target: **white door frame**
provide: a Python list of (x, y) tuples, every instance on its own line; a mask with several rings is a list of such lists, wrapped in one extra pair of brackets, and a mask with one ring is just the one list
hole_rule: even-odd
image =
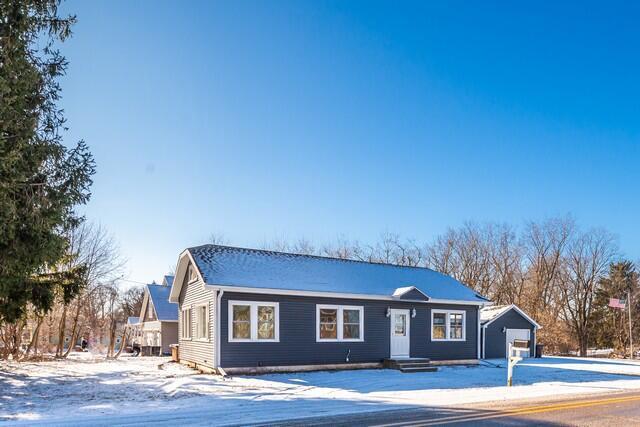
[[(411, 318), (409, 309), (391, 309), (390, 324), (390, 358), (398, 357), (399, 358), (403, 357), (410, 358), (410, 320)], [(405, 338), (407, 341), (407, 350), (406, 354), (393, 354), (393, 343), (395, 335), (394, 333), (395, 325), (395, 314), (405, 314), (406, 324)]]

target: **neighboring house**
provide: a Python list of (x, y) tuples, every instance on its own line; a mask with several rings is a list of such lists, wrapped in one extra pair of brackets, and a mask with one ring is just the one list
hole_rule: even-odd
[(527, 340), (530, 353), (522, 355), (526, 357), (533, 357), (535, 353), (536, 338), (537, 330), (542, 327), (515, 305), (502, 305), (500, 306), (493, 306), (484, 308), (480, 311), (482, 332), (482, 358), (503, 358), (507, 357), (509, 343), (517, 345), (524, 345)]
[(145, 286), (145, 293), (139, 318), (140, 320), (139, 328), (140, 338), (140, 344), (142, 355), (150, 355), (169, 354), (171, 350), (170, 345), (178, 343), (178, 305), (168, 301), (173, 281), (173, 276), (165, 276), (162, 284), (150, 284)]
[(384, 359), (422, 358), (476, 362), (480, 357), (480, 308), (490, 302), (453, 278), (426, 268), (400, 266), (214, 245), (205, 245), (187, 249), (180, 255), (169, 300), (180, 305), (180, 360), (196, 367), (235, 372), (379, 366)]
[(128, 342), (124, 344), (139, 348), (142, 340), (142, 334), (140, 322), (139, 317), (130, 316), (128, 317), (126, 326), (129, 330)]

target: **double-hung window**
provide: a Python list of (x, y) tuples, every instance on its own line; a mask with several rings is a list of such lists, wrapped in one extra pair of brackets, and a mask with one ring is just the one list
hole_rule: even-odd
[(274, 302), (238, 301), (229, 301), (228, 312), (228, 340), (231, 342), (279, 342), (279, 304)]
[(316, 341), (320, 342), (327, 341), (364, 341), (364, 308), (360, 306), (322, 305), (316, 305)]
[(191, 308), (184, 308), (181, 312), (181, 337), (184, 339), (191, 339)]
[(431, 310), (431, 341), (465, 341), (466, 339), (465, 329), (466, 323), (466, 318), (465, 311), (453, 310)]
[(200, 340), (209, 340), (209, 309), (208, 304), (203, 304), (195, 307), (196, 315), (196, 338)]

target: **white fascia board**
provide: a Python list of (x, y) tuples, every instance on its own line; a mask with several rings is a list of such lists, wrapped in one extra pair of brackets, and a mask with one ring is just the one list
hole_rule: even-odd
[(148, 289), (148, 288), (145, 284), (144, 290), (144, 294), (143, 301), (139, 315), (139, 323), (144, 323), (144, 319), (146, 314), (146, 311), (150, 297)]
[(169, 301), (173, 303), (179, 303), (179, 297), (184, 280), (184, 276), (187, 274), (186, 265), (183, 260), (187, 258), (191, 263), (194, 267), (197, 275), (198, 275), (198, 281), (203, 284), (205, 283), (202, 275), (189, 250), (184, 250), (179, 256), (173, 283), (170, 292)]
[(470, 301), (442, 299), (432, 299), (428, 301), (418, 300), (400, 300), (396, 297), (379, 295), (331, 292), (313, 291), (288, 290), (284, 289), (262, 288), (235, 286), (218, 285), (206, 284), (205, 287), (214, 290), (222, 290), (226, 292), (252, 293), (259, 294), (285, 295), (319, 297), (351, 299), (377, 300), (399, 302), (407, 302), (425, 304), (442, 304), (482, 306), (487, 305), (487, 302), (481, 301)]

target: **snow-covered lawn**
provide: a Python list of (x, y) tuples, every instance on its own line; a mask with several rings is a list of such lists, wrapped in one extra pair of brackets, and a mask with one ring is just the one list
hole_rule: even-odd
[(197, 374), (184, 366), (168, 362), (167, 358), (122, 358), (116, 361), (105, 361), (100, 358), (81, 353), (66, 361), (28, 363), (0, 362), (0, 424), (33, 424), (113, 425), (127, 423), (171, 425), (182, 424), (243, 424), (292, 418), (430, 406), (448, 406), (482, 402), (573, 394), (613, 392), (640, 388), (640, 364), (618, 360), (559, 358), (530, 359), (516, 366), (513, 389), (505, 387), (507, 369), (488, 366), (466, 367), (441, 367), (439, 372), (406, 374), (391, 370), (373, 370), (280, 374), (224, 379), (218, 376)]

